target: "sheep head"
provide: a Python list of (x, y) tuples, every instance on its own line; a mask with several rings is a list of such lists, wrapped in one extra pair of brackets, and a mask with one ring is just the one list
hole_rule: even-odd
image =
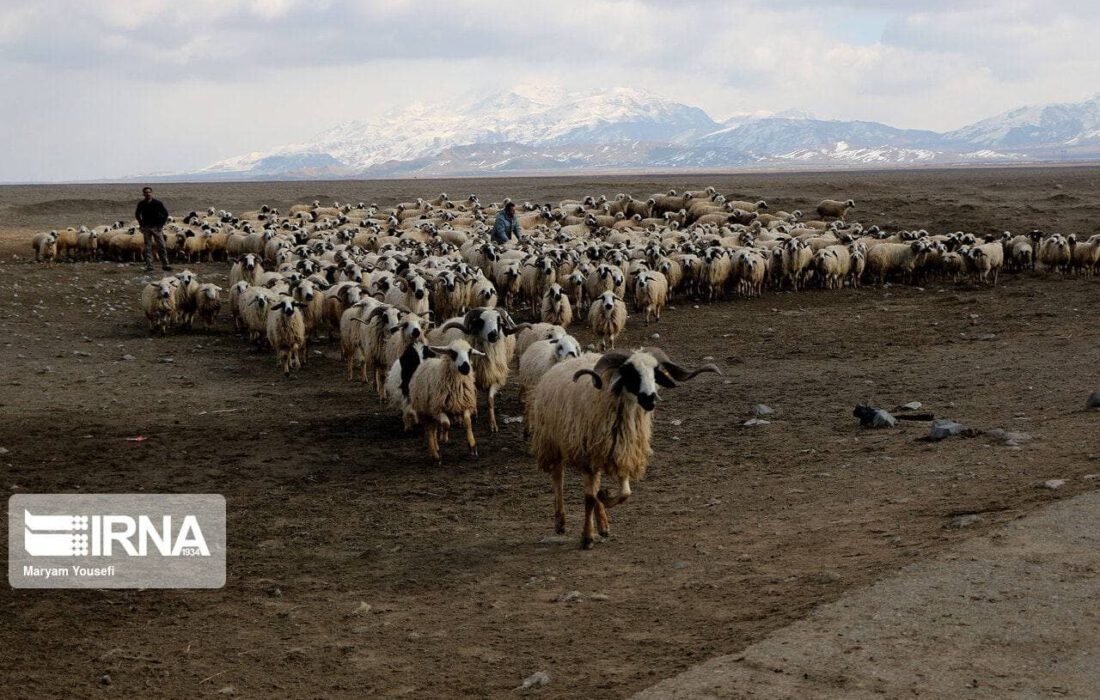
[(633, 400), (645, 411), (653, 411), (659, 398), (657, 386), (675, 387), (679, 381), (685, 381), (705, 372), (721, 373), (715, 365), (708, 364), (695, 369), (688, 369), (673, 363), (663, 351), (657, 348), (640, 349), (630, 354), (618, 352), (605, 353), (591, 370), (586, 369), (578, 370), (573, 377), (574, 382), (582, 376), (590, 376), (596, 389), (601, 390), (606, 382), (611, 393)]

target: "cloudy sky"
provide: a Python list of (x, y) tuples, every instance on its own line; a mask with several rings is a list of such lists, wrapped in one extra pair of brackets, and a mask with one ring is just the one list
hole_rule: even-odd
[(1094, 34), (1100, 20), (1100, 2), (1046, 0), (816, 0), (689, 0), (684, 2), (631, 0), (476, 0), (472, 1), (360, 0), (2, 0), (0, 16), (0, 182), (108, 178), (144, 173), (188, 171), (236, 154), (301, 141), (338, 122), (369, 118), (414, 102), (431, 103), (520, 83), (549, 82), (584, 90), (609, 85), (635, 86), (703, 108), (718, 121), (735, 113), (803, 109), (823, 118), (876, 120), (901, 127), (947, 130), (1022, 104), (1082, 100), (1100, 91), (1100, 55)]

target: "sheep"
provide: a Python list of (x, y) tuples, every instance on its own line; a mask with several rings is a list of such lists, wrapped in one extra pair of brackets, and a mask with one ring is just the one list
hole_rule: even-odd
[(554, 339), (563, 337), (568, 333), (562, 326), (543, 322), (532, 324), (527, 328), (518, 333), (516, 337), (516, 343), (515, 354), (520, 357), (524, 354), (531, 344), (543, 340)]
[(282, 368), (285, 376), (289, 377), (291, 369), (300, 369), (302, 365), (302, 355), (305, 345), (305, 323), (300, 304), (289, 297), (283, 297), (272, 305), (266, 319), (267, 340), (276, 352), (276, 368)]
[(1092, 236), (1084, 242), (1078, 244), (1073, 248), (1072, 257), (1072, 266), (1075, 272), (1082, 274), (1089, 275), (1093, 274), (1100, 265), (1100, 234)]
[(430, 455), (438, 465), (443, 464), (438, 442), (448, 442), (451, 415), (460, 415), (465, 429), (469, 452), (472, 457), (478, 457), (476, 440), (473, 433), (472, 418), (477, 410), (476, 387), (472, 363), (475, 359), (484, 357), (484, 353), (472, 347), (464, 339), (456, 339), (446, 345), (430, 347), (431, 352), (437, 356), (421, 361), (408, 382), (408, 411), (414, 421), (423, 425)]
[(179, 281), (178, 304), (177, 314), (180, 325), (187, 330), (191, 329), (194, 317), (198, 309), (198, 298), (199, 284), (196, 276), (191, 270), (184, 270), (175, 276)]
[(825, 199), (820, 202), (816, 210), (819, 216), (823, 219), (830, 217), (837, 219), (844, 219), (850, 209), (855, 208), (856, 204), (853, 199), (849, 199), (843, 202), (837, 200)]
[(1030, 238), (1025, 235), (1012, 236), (1006, 231), (1003, 240), (1006, 266), (1013, 270), (1020, 271), (1034, 268), (1034, 249)]
[(558, 325), (566, 329), (572, 322), (572, 304), (559, 283), (552, 283), (543, 296), (541, 304), (541, 312), (540, 317), (543, 322)]
[(352, 321), (365, 326), (358, 335), (358, 352), (348, 356), (349, 377), (350, 379), (352, 363), (357, 355), (362, 361), (360, 377), (362, 382), (366, 382), (373, 376), (376, 393), (380, 396), (384, 395), (385, 376), (389, 366), (386, 362), (385, 347), (389, 336), (400, 329), (401, 312), (397, 307), (387, 304), (380, 304), (373, 307), (365, 318), (353, 318)]
[(877, 280), (880, 284), (884, 283), (891, 274), (899, 274), (911, 278), (925, 249), (925, 242), (917, 240), (910, 243), (881, 243), (869, 249), (866, 254), (866, 273), (873, 280)]
[(991, 283), (993, 287), (997, 284), (999, 273), (1004, 261), (1004, 249), (999, 241), (972, 247), (967, 254), (976, 279), (979, 283)]
[(660, 321), (661, 310), (667, 302), (668, 292), (668, 281), (663, 274), (650, 271), (641, 271), (635, 277), (635, 303), (637, 308), (645, 310), (645, 324), (649, 326), (651, 314), (655, 316), (656, 321)]
[(305, 324), (307, 340), (313, 337), (314, 331), (323, 319), (324, 299), (321, 293), (316, 289), (313, 281), (309, 279), (303, 279), (292, 286), (292, 295), (294, 300), (300, 303)]
[(1068, 240), (1063, 236), (1056, 234), (1042, 241), (1040, 245), (1036, 256), (1037, 260), (1045, 266), (1048, 271), (1067, 269), (1072, 260), (1072, 251)]
[[(389, 368), (414, 344), (423, 340), (430, 322), (425, 318), (413, 313), (407, 313), (401, 317), (397, 329), (389, 334), (382, 349), (383, 366)], [(386, 390), (384, 381), (382, 392), (384, 399)]]
[(248, 333), (250, 342), (257, 344), (262, 344), (266, 338), (267, 318), (270, 307), (278, 300), (278, 296), (272, 291), (262, 287), (250, 287), (241, 293), (238, 302), (242, 329)]
[(515, 350), (516, 334), (530, 327), (528, 323), (516, 324), (504, 309), (493, 309), (478, 307), (468, 311), (464, 317), (451, 319), (430, 334), (429, 339), (434, 343), (445, 342), (455, 338), (447, 335), (449, 331), (460, 332), (471, 345), (483, 353), (474, 363), (476, 386), (487, 393), (491, 433), (498, 432), (495, 408), (495, 396), (507, 383), (510, 362)]
[(330, 287), (323, 292), (322, 313), (323, 321), (328, 328), (330, 340), (334, 334), (339, 334), (341, 318), (347, 308), (357, 303), (361, 299), (362, 289), (354, 282), (345, 282)]
[(499, 302), (499, 295), (493, 282), (486, 278), (479, 269), (469, 288), (467, 303), (468, 308), (473, 307), (496, 308)]
[(79, 233), (77, 239), (77, 250), (81, 259), (86, 260), (94, 260), (97, 255), (99, 234), (95, 231), (84, 230)]
[(769, 209), (765, 200), (759, 200), (755, 202), (752, 202), (740, 200), (727, 200), (726, 205), (731, 209), (739, 209), (748, 212), (763, 212)]
[(240, 296), (249, 288), (248, 282), (242, 280), (232, 285), (229, 290), (228, 297), (228, 302), (230, 315), (233, 320), (235, 329), (239, 331), (244, 327), (241, 318)]
[(57, 252), (59, 256), (63, 252), (67, 260), (72, 260), (74, 256), (74, 252), (78, 246), (78, 232), (72, 228), (67, 228), (57, 233)]
[(221, 307), (221, 303), (220, 294), (223, 289), (212, 283), (205, 283), (200, 285), (197, 294), (197, 314), (207, 329), (212, 326)]
[(590, 306), (588, 316), (591, 329), (600, 339), (600, 349), (614, 348), (616, 337), (621, 333), (625, 326), (627, 318), (627, 310), (622, 298), (609, 291), (603, 291)]
[(399, 277), (395, 278), (395, 284), (386, 292), (384, 301), (389, 304), (406, 308), (414, 313), (423, 314), (429, 312), (429, 286), (426, 280), (418, 274), (410, 274), (404, 278)]
[[(550, 339), (539, 340), (531, 344), (527, 348), (520, 356), (517, 377), (520, 389), (520, 395), (521, 401), (530, 392), (549, 368), (558, 363), (570, 357), (576, 358), (582, 354), (579, 342), (573, 336), (564, 335)], [(525, 427), (529, 425), (525, 419)]]
[[(713, 364), (690, 370), (675, 364), (660, 349), (650, 348), (629, 353), (612, 352), (602, 355), (591, 353), (558, 363), (548, 370), (532, 392), (530, 404), (532, 445), (538, 468), (550, 476), (554, 491), (555, 530), (559, 535), (565, 532), (564, 497), (564, 471), (569, 468), (584, 475), (585, 515), (581, 541), (582, 548), (589, 549), (594, 545), (596, 532), (605, 537), (609, 535), (608, 509), (627, 501), (631, 495), (631, 481), (641, 480), (652, 455), (651, 445), (653, 414), (658, 398), (658, 386), (673, 387), (704, 372), (721, 373)], [(604, 476), (618, 480), (619, 494), (613, 497), (599, 487)], [(579, 381), (590, 376), (591, 382)]]
[(149, 324), (150, 334), (158, 332), (163, 336), (168, 328), (175, 322), (177, 309), (178, 287), (172, 282), (172, 278), (165, 278), (158, 281), (148, 283), (143, 289), (141, 295), (141, 305)]
[(50, 232), (37, 234), (34, 238), (32, 242), (35, 254), (35, 262), (44, 262), (48, 265), (57, 257), (58, 251), (57, 245), (59, 236), (55, 230)]
[(460, 278), (454, 271), (444, 270), (437, 275), (433, 283), (431, 305), (439, 317), (446, 318), (465, 313), (468, 301), (468, 290), (464, 278)]
[(251, 253), (247, 253), (236, 260), (229, 273), (229, 282), (230, 286), (241, 280), (245, 280), (251, 285), (256, 285), (260, 284), (260, 279), (264, 272), (263, 266), (258, 256)]

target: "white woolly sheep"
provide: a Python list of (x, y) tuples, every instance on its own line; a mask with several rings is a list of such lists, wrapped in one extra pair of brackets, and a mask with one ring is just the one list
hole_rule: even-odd
[(300, 304), (289, 297), (283, 297), (271, 306), (266, 321), (267, 340), (276, 352), (276, 368), (282, 368), (285, 376), (289, 376), (291, 369), (300, 369), (302, 365), (302, 355), (305, 345), (305, 324)]
[(667, 304), (668, 290), (668, 282), (663, 274), (651, 271), (641, 271), (635, 277), (635, 302), (637, 309), (645, 311), (645, 324), (649, 326), (651, 314), (659, 323), (662, 308)]
[(230, 271), (229, 278), (230, 286), (241, 280), (245, 280), (251, 285), (259, 285), (261, 276), (264, 272), (264, 268), (258, 256), (251, 253), (244, 255), (235, 262)]
[(981, 283), (989, 283), (996, 286), (1001, 268), (1004, 260), (1004, 250), (1001, 242), (993, 242), (973, 247), (968, 251), (967, 255), (976, 280)]
[(622, 298), (609, 291), (604, 291), (595, 300), (590, 307), (588, 317), (591, 330), (600, 338), (600, 349), (614, 348), (616, 339), (625, 327), (627, 318), (627, 310)]
[[(584, 476), (585, 514), (581, 544), (586, 549), (593, 547), (596, 531), (605, 538), (609, 532), (608, 509), (629, 500), (632, 482), (642, 479), (652, 454), (651, 444), (653, 413), (658, 397), (658, 386), (673, 387), (703, 372), (719, 372), (713, 364), (690, 370), (675, 364), (660, 349), (653, 348), (629, 353), (612, 352), (601, 356), (593, 353), (559, 363), (548, 370), (530, 396), (532, 447), (539, 468), (550, 475), (554, 490), (555, 530), (560, 534), (565, 532), (564, 497), (564, 473), (566, 469), (580, 472)], [(601, 488), (601, 478), (605, 476), (618, 482), (619, 494), (613, 497)]]
[(207, 329), (213, 325), (221, 306), (221, 301), (220, 294), (222, 290), (220, 287), (212, 283), (205, 283), (200, 285), (197, 294), (197, 315)]
[[(575, 358), (581, 356), (581, 346), (574, 336), (564, 335), (563, 336), (534, 342), (520, 355), (517, 377), (520, 389), (520, 395), (521, 401), (530, 392), (549, 368), (558, 363), (571, 357)], [(525, 429), (529, 426), (525, 423)]]
[(560, 284), (554, 282), (548, 288), (542, 298), (540, 318), (543, 322), (558, 325), (566, 329), (572, 322), (573, 318), (571, 302)]
[(59, 236), (55, 230), (50, 232), (40, 233), (33, 238), (32, 243), (35, 253), (35, 262), (45, 262), (48, 266), (57, 257), (58, 251), (57, 245)]
[(178, 288), (169, 277), (155, 282), (148, 283), (143, 289), (141, 295), (141, 305), (149, 324), (151, 334), (158, 332), (162, 335), (166, 335), (166, 330), (175, 322), (177, 309)]
[(408, 410), (424, 428), (429, 453), (439, 465), (443, 462), (438, 442), (448, 442), (451, 415), (460, 416), (465, 429), (470, 455), (476, 457), (478, 453), (472, 426), (472, 417), (477, 413), (477, 402), (473, 362), (484, 357), (484, 353), (472, 347), (464, 339), (457, 339), (444, 346), (431, 346), (431, 350), (437, 357), (426, 359), (419, 363), (408, 384)]
[(1072, 250), (1068, 239), (1059, 234), (1057, 234), (1043, 240), (1040, 245), (1036, 256), (1039, 263), (1043, 264), (1048, 271), (1061, 270), (1067, 269), (1072, 260)]
[(564, 337), (568, 333), (562, 326), (545, 322), (533, 323), (528, 327), (520, 331), (516, 336), (516, 342), (515, 355), (521, 357), (532, 344), (539, 341)]
[(516, 342), (515, 334), (531, 326), (527, 323), (515, 324), (508, 313), (502, 309), (493, 309), (478, 307), (468, 311), (464, 317), (451, 319), (428, 335), (433, 344), (441, 344), (455, 339), (455, 334), (459, 333), (476, 349), (484, 353), (474, 360), (475, 379), (477, 387), (487, 392), (491, 433), (498, 431), (495, 408), (495, 395), (507, 384), (510, 368), (510, 362), (515, 350)]
[(823, 219), (829, 217), (836, 219), (844, 219), (850, 209), (855, 208), (856, 204), (854, 200), (850, 199), (843, 201), (828, 199), (824, 199), (817, 207), (816, 211)]

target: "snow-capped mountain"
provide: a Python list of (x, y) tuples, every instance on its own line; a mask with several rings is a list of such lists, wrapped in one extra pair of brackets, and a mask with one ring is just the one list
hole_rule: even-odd
[(1048, 148), (1069, 148), (1090, 145), (1100, 145), (1100, 93), (1081, 103), (1064, 103), (1023, 107), (975, 123), (944, 135), (949, 139), (967, 143), (979, 148), (1034, 150)]
[(446, 104), (417, 104), (372, 121), (353, 121), (334, 126), (306, 142), (225, 159), (189, 176), (199, 178), (394, 177), (416, 175), (473, 175), (485, 173), (544, 173), (565, 171), (876, 164), (889, 165), (1087, 158), (1100, 155), (1100, 95), (1082, 103), (1024, 107), (948, 133), (894, 128), (877, 122), (821, 120), (806, 112), (743, 112), (719, 124), (700, 109), (636, 89), (619, 87), (586, 92), (569, 92), (556, 87), (522, 86), (516, 89)]

